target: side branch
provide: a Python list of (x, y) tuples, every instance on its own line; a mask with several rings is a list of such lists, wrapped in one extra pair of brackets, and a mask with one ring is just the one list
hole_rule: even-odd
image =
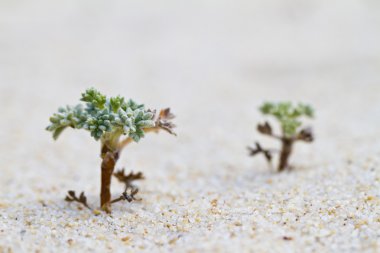
[(168, 133), (173, 135), (176, 136), (176, 133), (172, 130), (176, 127), (175, 124), (173, 124), (171, 120), (175, 118), (175, 115), (171, 113), (170, 108), (166, 108), (161, 110), (155, 122), (156, 122), (156, 128), (158, 128), (168, 132)]
[[(176, 136), (176, 134), (173, 129), (177, 126), (174, 125), (171, 120), (175, 118), (174, 114), (171, 113), (170, 108), (165, 108), (167, 109), (162, 109), (156, 119), (156, 116), (154, 116), (155, 120), (155, 126), (153, 127), (148, 128), (144, 128), (144, 133), (150, 133), (152, 132), (157, 133), (161, 130), (163, 130), (175, 136)], [(128, 137), (119, 143), (118, 149), (121, 150), (126, 146), (132, 142), (134, 142), (132, 138)]]
[(314, 140), (314, 136), (313, 132), (311, 128), (307, 128), (303, 129), (296, 135), (294, 139), (297, 140), (299, 140), (307, 142), (313, 142)]
[[(123, 192), (121, 196), (115, 199), (110, 202), (112, 204), (117, 202), (127, 200), (125, 201), (131, 202), (135, 200), (139, 200), (141, 199), (137, 199), (135, 196), (138, 192), (139, 191), (138, 188), (136, 188), (130, 187)], [(128, 191), (130, 188), (130, 193), (128, 193)]]
[(118, 144), (118, 150), (122, 150), (124, 147), (133, 142), (133, 139), (129, 137), (125, 139)]
[(274, 134), (272, 128), (268, 122), (267, 121), (263, 124), (258, 124), (257, 128), (258, 132), (259, 132), (264, 135), (270, 136), (277, 139), (281, 140), (283, 138)]
[(141, 180), (145, 179), (145, 178), (142, 172), (134, 173), (133, 172), (133, 171), (128, 174), (125, 174), (125, 169), (122, 169), (113, 174), (118, 180), (118, 181), (125, 184), (125, 189), (131, 188), (131, 187), (135, 188), (132, 182), (137, 180)]
[(83, 205), (90, 210), (92, 210), (92, 209), (87, 203), (87, 199), (83, 192), (81, 193), (79, 197), (77, 197), (75, 191), (71, 190), (69, 192), (68, 190), (68, 195), (66, 196), (65, 201), (70, 202), (77, 202)]
[(135, 173), (131, 172), (129, 174), (125, 174), (125, 171), (126, 170), (122, 169), (113, 174), (118, 180), (118, 181), (125, 184), (124, 192), (123, 192), (119, 198), (113, 199), (110, 203), (112, 204), (117, 202), (126, 200), (129, 202), (131, 202), (135, 200), (140, 200), (142, 199), (138, 199), (134, 196), (138, 193), (139, 189), (135, 186), (133, 185), (133, 181), (146, 179), (145, 178), (142, 172)]
[(275, 150), (263, 149), (259, 143), (257, 141), (255, 144), (256, 147), (252, 148), (253, 147), (247, 147), (250, 156), (254, 156), (259, 154), (263, 154), (266, 159), (269, 162), (267, 163), (271, 163), (273, 156), (272, 158), (272, 153), (276, 152)]

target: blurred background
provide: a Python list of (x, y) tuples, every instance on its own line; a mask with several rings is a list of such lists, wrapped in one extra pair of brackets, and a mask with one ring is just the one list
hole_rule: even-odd
[[(308, 102), (317, 109), (317, 120), (313, 122), (317, 133), (317, 143), (305, 151), (313, 159), (323, 163), (330, 162), (340, 152), (351, 153), (358, 149), (358, 142), (368, 150), (379, 135), (380, 93), (380, 2), (375, 0), (336, 0), (196, 1), (50, 1), (46, 0), (28, 1), (13, 1), (1, 0), (0, 5), (0, 83), (1, 139), (0, 156), (6, 167), (3, 181), (9, 182), (16, 172), (15, 167), (22, 167), (24, 172), (35, 178), (36, 167), (48, 174), (52, 166), (66, 176), (68, 166), (61, 162), (68, 160), (79, 161), (78, 152), (84, 160), (82, 166), (88, 166), (99, 146), (89, 138), (88, 133), (67, 131), (57, 145), (52, 142), (50, 134), (44, 131), (50, 115), (61, 105), (77, 103), (81, 92), (92, 86), (109, 95), (122, 94), (154, 108), (170, 106), (178, 116), (177, 120), (179, 137), (175, 139), (164, 134), (145, 142), (130, 151), (137, 157), (135, 161), (129, 156), (126, 160), (133, 163), (141, 159), (140, 151), (145, 150), (152, 156), (145, 169), (155, 170), (153, 164), (160, 163), (154, 157), (164, 153), (168, 160), (207, 171), (204, 165), (243, 162), (246, 169), (254, 164), (246, 155), (245, 147), (259, 137), (255, 131), (255, 124), (262, 119), (256, 108), (265, 100), (288, 100)], [(96, 159), (91, 165), (99, 166)]]

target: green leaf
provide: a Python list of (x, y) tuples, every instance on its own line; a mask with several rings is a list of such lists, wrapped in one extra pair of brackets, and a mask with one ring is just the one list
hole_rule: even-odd
[(67, 127), (60, 127), (56, 129), (53, 131), (53, 139), (56, 140), (57, 140), (60, 135)]
[(121, 107), (121, 106), (125, 104), (124, 99), (123, 97), (117, 96), (118, 97), (114, 97), (110, 98), (110, 105), (113, 112), (116, 113)]
[(106, 96), (101, 94), (101, 93), (94, 88), (90, 88), (85, 91), (85, 93), (82, 93), (82, 96), (81, 101), (82, 101), (93, 104), (96, 108), (100, 109), (104, 109), (104, 108), (106, 101)]

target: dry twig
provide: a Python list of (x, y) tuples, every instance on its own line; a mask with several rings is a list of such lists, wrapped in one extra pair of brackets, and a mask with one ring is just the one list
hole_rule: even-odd
[(77, 197), (75, 191), (71, 190), (69, 192), (68, 190), (68, 195), (66, 196), (65, 201), (70, 202), (77, 202), (83, 205), (90, 210), (92, 210), (92, 209), (87, 203), (87, 199), (83, 192), (82, 191), (79, 197)]

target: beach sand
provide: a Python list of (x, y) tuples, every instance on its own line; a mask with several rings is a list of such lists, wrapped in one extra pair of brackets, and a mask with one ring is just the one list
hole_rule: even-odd
[[(309, 252), (380, 252), (380, 41), (380, 4), (376, 1), (300, 1), (296, 0), (244, 1), (121, 1), (106, 2), (69, 0), (60, 2), (42, 1), (0, 1), (0, 8), (0, 172), (0, 252)], [(59, 106), (78, 103), (82, 91), (92, 86), (109, 95), (118, 94), (135, 99), (150, 108), (171, 107), (176, 116), (178, 138), (164, 133), (147, 135), (139, 144), (132, 144), (123, 151), (117, 168), (143, 172), (147, 179), (139, 183), (141, 201), (114, 204), (112, 215), (95, 215), (90, 211), (64, 201), (66, 190), (85, 191), (91, 206), (99, 207), (100, 171), (99, 144), (92, 139), (88, 132), (68, 129), (56, 143), (45, 129), (49, 117)], [(278, 173), (269, 168), (262, 157), (250, 158), (245, 147), (258, 140), (268, 147), (278, 148), (279, 143), (258, 134), (255, 129), (256, 124), (267, 119), (258, 113), (257, 107), (266, 100), (273, 101), (291, 100), (311, 103), (316, 109), (316, 119), (304, 122), (314, 128), (316, 139), (312, 144), (298, 144), (291, 159), (293, 171)], [(113, 196), (119, 196), (123, 186), (114, 180), (112, 188)]]

